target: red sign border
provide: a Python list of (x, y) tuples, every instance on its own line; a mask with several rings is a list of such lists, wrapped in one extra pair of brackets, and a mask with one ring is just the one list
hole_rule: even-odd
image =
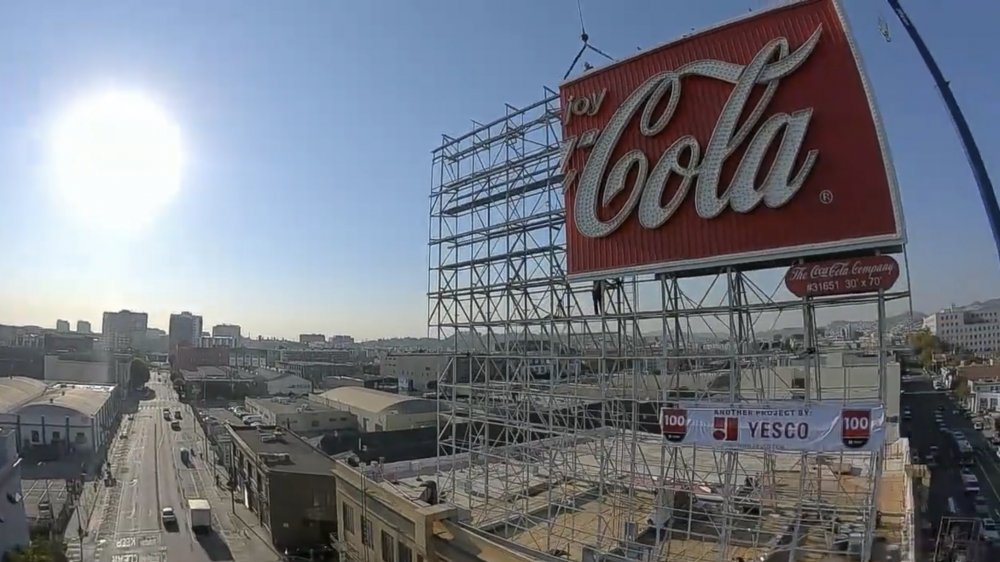
[[(731, 267), (744, 271), (784, 267), (792, 265), (801, 260), (817, 258), (834, 259), (841, 257), (881, 253), (892, 254), (901, 252), (907, 241), (905, 224), (897, 177), (880, 113), (877, 108), (871, 84), (850, 26), (839, 0), (812, 0), (832, 2), (854, 60), (867, 101), (879, 145), (887, 180), (896, 233), (815, 244), (809, 244), (676, 261), (654, 263), (565, 274), (568, 281), (589, 281), (629, 275), (654, 274), (669, 274), (685, 276), (695, 276)], [(675, 39), (669, 40), (645, 50), (561, 82), (559, 88), (610, 70), (662, 47), (687, 41), (707, 32), (738, 24), (745, 20), (797, 7), (799, 3), (795, 2), (760, 12), (753, 12), (712, 25)], [(568, 221), (565, 228), (575, 228)]]

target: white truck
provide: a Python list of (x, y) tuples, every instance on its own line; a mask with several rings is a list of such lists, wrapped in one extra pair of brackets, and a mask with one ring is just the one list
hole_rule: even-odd
[(204, 499), (188, 499), (188, 505), (192, 531), (196, 533), (211, 531), (211, 508), (208, 501)]

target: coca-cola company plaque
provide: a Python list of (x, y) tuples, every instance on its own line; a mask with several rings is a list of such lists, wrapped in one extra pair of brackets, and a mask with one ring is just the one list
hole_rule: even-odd
[(799, 297), (828, 296), (871, 292), (890, 289), (899, 277), (899, 264), (890, 256), (881, 255), (806, 263), (791, 266), (785, 275), (785, 283), (790, 292)]
[(563, 128), (563, 170), (566, 193), (568, 267), (570, 275), (594, 277), (624, 272), (683, 271), (727, 265), (776, 265), (803, 257), (866, 249), (896, 249), (904, 242), (904, 231), (894, 174), (869, 92), (839, 6), (832, 0), (809, 0), (758, 14), (684, 38), (566, 82), (560, 88)]

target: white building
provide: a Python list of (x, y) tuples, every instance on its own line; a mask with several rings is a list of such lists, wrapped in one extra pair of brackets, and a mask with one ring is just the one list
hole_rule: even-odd
[(969, 388), (970, 392), (968, 400), (968, 404), (973, 412), (981, 414), (1000, 411), (1000, 380), (996, 379), (986, 379), (969, 381)]
[(1000, 351), (1000, 306), (975, 304), (964, 307), (954, 307), (937, 312), (924, 318), (923, 327), (943, 341), (979, 355), (987, 355)]
[(426, 352), (392, 352), (383, 359), (380, 364), (380, 376), (397, 379), (400, 389), (422, 392), (436, 390), (439, 376), (448, 365), (453, 354)]
[(220, 335), (204, 336), (204, 335), (199, 338), (198, 347), (206, 348), (219, 347), (225, 347), (232, 348), (236, 347), (236, 341), (233, 337)]
[(307, 400), (303, 398), (248, 398), (244, 401), (248, 411), (261, 417), (263, 425), (272, 425), (286, 428), (302, 435), (324, 433), (348, 429), (357, 429), (358, 425), (356, 417), (349, 412), (336, 410), (322, 403)]
[(328, 391), (310, 398), (325, 404), (334, 409), (349, 412), (356, 416), (362, 431), (371, 432), (431, 427), (437, 425), (437, 405), (435, 401), (360, 387), (345, 386)]
[(0, 428), (14, 429), (19, 435), (19, 450), (23, 451), (27, 448), (47, 448), (56, 456), (66, 453), (99, 450), (111, 437), (110, 432), (120, 411), (121, 394), (111, 385), (60, 383), (49, 385), (42, 381), (21, 377), (0, 378)]
[(6, 553), (16, 549), (26, 547), (30, 540), (30, 530), (24, 503), (21, 482), (21, 462), (17, 450), (16, 432), (12, 430), (0, 428), (0, 559), (6, 559)]
[(312, 390), (312, 384), (309, 380), (293, 374), (281, 372), (266, 368), (261, 368), (257, 370), (257, 377), (262, 381), (265, 386), (267, 395), (272, 396), (301, 396), (308, 395)]

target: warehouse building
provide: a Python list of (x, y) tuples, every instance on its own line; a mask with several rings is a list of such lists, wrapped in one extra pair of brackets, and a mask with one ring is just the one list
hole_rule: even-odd
[(253, 414), (261, 416), (263, 424), (286, 428), (301, 435), (317, 434), (345, 430), (356, 430), (358, 426), (357, 418), (351, 413), (334, 409), (322, 403), (299, 398), (274, 397), (276, 398), (246, 398), (245, 403), (247, 410)]
[(437, 426), (437, 405), (434, 401), (361, 387), (345, 386), (324, 392), (312, 398), (334, 409), (349, 412), (356, 417), (361, 430), (365, 432), (398, 430)]
[(260, 523), (269, 532), (271, 541), (278, 549), (319, 547), (328, 544), (330, 534), (335, 528), (335, 479), (333, 473), (334, 461), (293, 433), (273, 427), (253, 427), (229, 425), (227, 429), (231, 436), (232, 458), (231, 479), (234, 483), (237, 499), (254, 513)]
[(14, 430), (19, 435), (18, 446), (22, 455), (34, 454), (46, 458), (57, 458), (63, 455), (98, 450), (111, 438), (110, 434), (121, 409), (122, 392), (112, 385), (57, 383), (50, 386), (41, 381), (20, 377), (0, 378), (0, 427)]

